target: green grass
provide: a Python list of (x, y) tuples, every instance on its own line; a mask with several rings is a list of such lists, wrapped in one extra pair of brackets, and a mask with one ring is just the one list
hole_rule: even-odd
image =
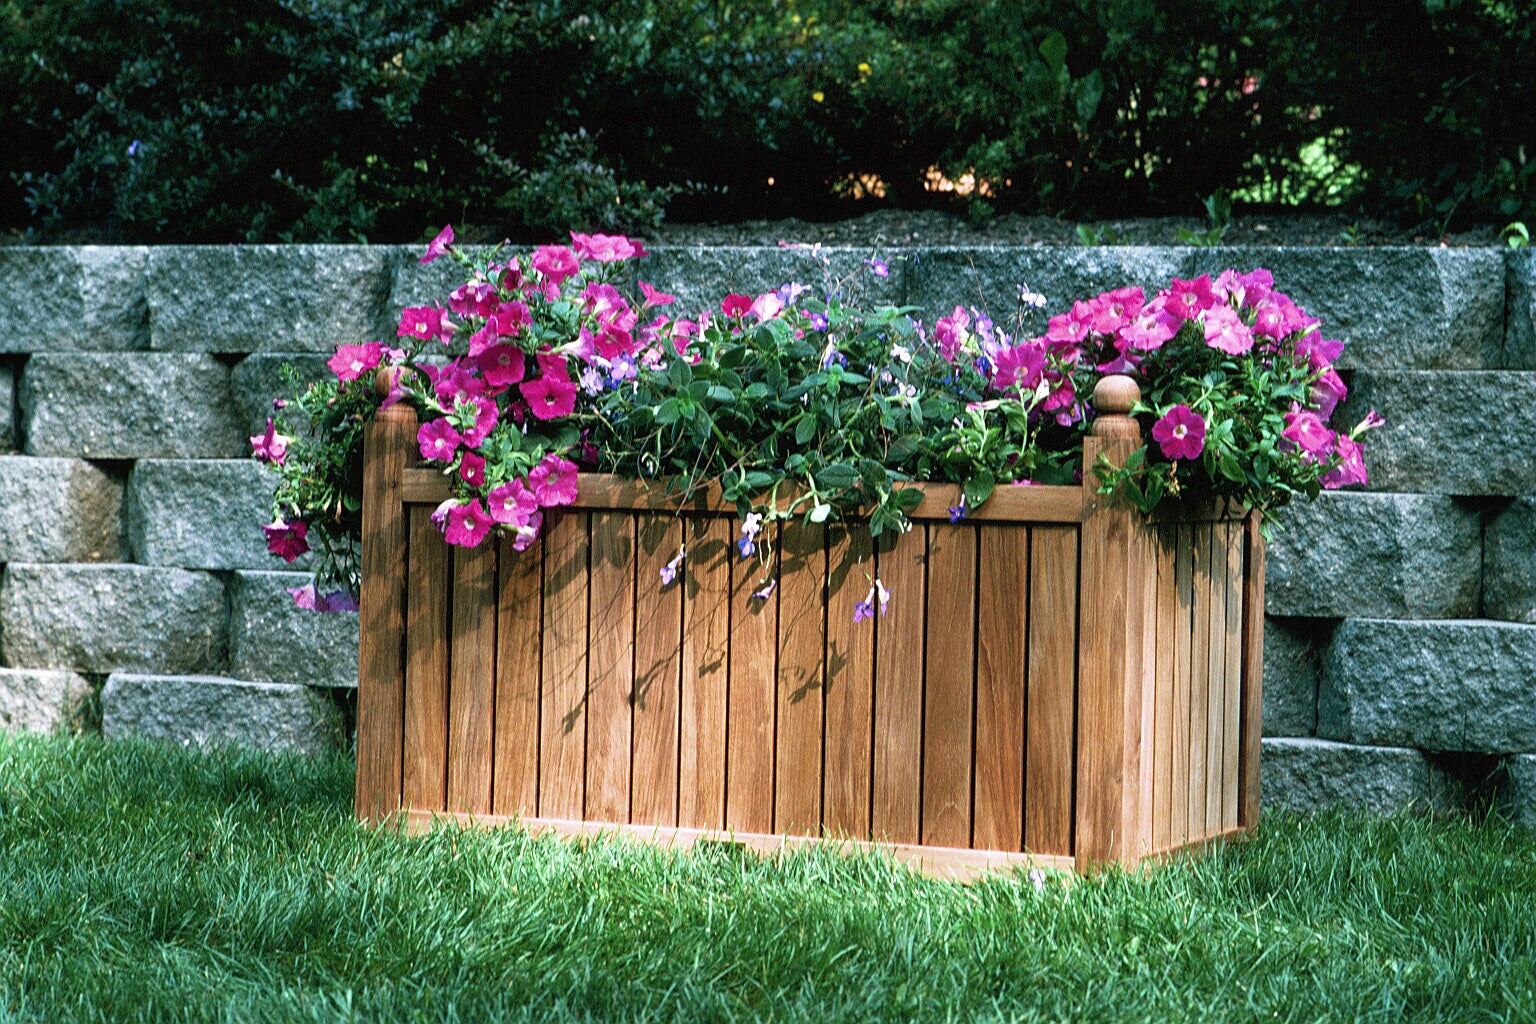
[(232, 753), (201, 755), (138, 742), (0, 736), (0, 1021), (655, 1019), (662, 1020), (1372, 1020), (1531, 1020), (1536, 1008), (1536, 841), (1497, 822), (1268, 818), (1257, 841), (1136, 875), (1114, 873), (1068, 886), (1054, 877), (1042, 891), (1015, 875), (963, 886), (917, 878), (882, 857), (811, 852), (764, 860), (723, 847), (683, 855), (609, 840), (580, 844), (503, 832), (442, 830), (422, 838), (357, 827), (350, 819), (351, 764)]

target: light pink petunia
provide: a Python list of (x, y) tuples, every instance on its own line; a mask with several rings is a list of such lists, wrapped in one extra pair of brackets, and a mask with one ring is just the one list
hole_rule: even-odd
[(575, 274), (579, 268), (579, 260), (576, 253), (566, 246), (545, 245), (537, 248), (532, 258), (532, 267), (542, 275), (548, 283), (557, 288), (567, 279)]
[(433, 240), (429, 243), (425, 253), (418, 262), (423, 265), (428, 264), (447, 253), (454, 240), (453, 228), (451, 224), (444, 227)]
[(935, 324), (935, 339), (944, 358), (952, 362), (957, 358), (960, 349), (969, 333), (970, 317), (964, 308), (957, 305), (949, 316), (938, 319)]
[(644, 306), (649, 307), (658, 307), (672, 304), (676, 302), (676, 296), (658, 290), (644, 281), (638, 281), (638, 285), (644, 297)]
[(1254, 342), (1252, 333), (1235, 310), (1227, 306), (1217, 306), (1205, 311), (1203, 323), (1206, 344), (1210, 347), (1231, 355), (1245, 354), (1252, 349)]
[(1219, 301), (1209, 275), (1203, 275), (1193, 280), (1186, 281), (1175, 278), (1171, 280), (1170, 287), (1166, 293), (1165, 308), (1174, 315), (1185, 320), (1194, 319), (1203, 311), (1216, 306)]
[(580, 258), (603, 262), (619, 261), (648, 255), (642, 244), (622, 236), (613, 236), (601, 234), (588, 235), (571, 232), (570, 234), (575, 252)]
[(250, 436), (254, 456), (263, 463), (282, 465), (285, 459), (287, 444), (292, 441), (291, 436), (276, 434), (273, 419), (268, 417), (265, 434)]
[(749, 310), (759, 323), (762, 323), (775, 318), (783, 311), (786, 305), (776, 292), (766, 292), (754, 299)]
[(519, 479), (514, 479), (492, 489), (488, 496), (488, 513), (498, 523), (516, 528), (528, 525), (531, 516), (537, 512), (539, 505), (536, 495)]
[(1206, 431), (1206, 422), (1200, 415), (1184, 405), (1175, 405), (1152, 427), (1152, 435), (1166, 457), (1172, 460), (1184, 459), (1191, 460), (1199, 457), (1203, 453)]

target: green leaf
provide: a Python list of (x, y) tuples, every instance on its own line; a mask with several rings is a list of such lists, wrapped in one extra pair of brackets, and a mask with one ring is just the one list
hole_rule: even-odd
[(797, 421), (794, 437), (796, 445), (801, 446), (808, 445), (816, 436), (818, 424), (814, 415), (806, 413)]
[(667, 376), (679, 388), (684, 387), (692, 382), (693, 376), (692, 368), (687, 360), (679, 358), (672, 361), (667, 367)]
[(811, 511), (807, 514), (807, 521), (814, 523), (822, 523), (826, 521), (832, 512), (832, 506), (825, 503), (819, 503), (813, 507)]
[(724, 405), (730, 405), (735, 404), (736, 398), (735, 393), (728, 388), (718, 384), (714, 385), (710, 385), (707, 390), (707, 397), (711, 400)]
[(773, 389), (761, 382), (755, 382), (747, 387), (744, 392), (744, 397), (749, 400), (753, 401), (757, 401), (768, 398), (774, 394)]
[(995, 488), (995, 477), (991, 470), (982, 469), (974, 472), (964, 483), (963, 490), (968, 507), (975, 508), (983, 504), (991, 495)]
[(1048, 69), (1055, 75), (1059, 77), (1066, 72), (1065, 63), (1068, 48), (1066, 39), (1060, 31), (1053, 31), (1040, 43), (1038, 50)]
[(681, 417), (682, 411), (680, 402), (674, 398), (669, 398), (662, 402), (654, 414), (655, 422), (660, 425), (666, 425), (674, 423)]
[(860, 478), (867, 487), (878, 488), (887, 483), (888, 475), (886, 468), (878, 461), (871, 459), (861, 459), (858, 464)]
[(920, 489), (913, 487), (906, 487), (893, 492), (891, 501), (905, 513), (909, 513), (921, 504), (923, 500), (923, 494)]
[(816, 472), (814, 476), (818, 488), (828, 491), (841, 491), (853, 486), (858, 480), (858, 475), (852, 466), (842, 463), (833, 463)]

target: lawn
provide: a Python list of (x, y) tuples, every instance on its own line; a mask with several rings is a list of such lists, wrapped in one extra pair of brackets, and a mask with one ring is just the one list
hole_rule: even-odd
[(236, 753), (198, 754), (146, 743), (0, 735), (0, 1021), (527, 1020), (1101, 1020), (1105, 1021), (1530, 1020), (1536, 1017), (1536, 839), (1497, 822), (1268, 817), (1254, 842), (1133, 875), (1117, 872), (1083, 881), (1000, 876), (965, 886), (922, 879), (880, 856), (809, 852), (762, 860), (724, 845), (683, 854), (607, 840), (578, 844), (521, 833), (444, 829), (423, 837), (358, 827), (351, 819), (351, 762)]

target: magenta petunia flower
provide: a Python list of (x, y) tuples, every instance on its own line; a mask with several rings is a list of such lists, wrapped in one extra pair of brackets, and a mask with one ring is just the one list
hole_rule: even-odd
[(1113, 290), (1100, 295), (1089, 303), (1093, 310), (1089, 326), (1095, 334), (1112, 334), (1132, 322), (1140, 313), (1144, 304), (1144, 291), (1137, 286)]
[(451, 410), (461, 402), (469, 402), (483, 394), (486, 389), (485, 382), (474, 374), (474, 364), (467, 365), (456, 360), (439, 371), (434, 386), (434, 392), (439, 402), (446, 408)]
[(486, 460), (475, 453), (465, 450), (460, 457), (459, 477), (467, 484), (472, 487), (479, 487), (484, 485), (486, 477), (485, 472)]
[(945, 359), (953, 362), (957, 357), (960, 349), (969, 334), (970, 316), (963, 307), (957, 306), (949, 316), (940, 318), (936, 321), (934, 335), (941, 354)]
[(278, 517), (272, 524), (261, 527), (267, 539), (269, 552), (282, 558), (287, 562), (291, 563), (303, 554), (310, 550), (306, 540), (308, 525), (302, 520), (287, 522)]
[(1320, 480), (1321, 486), (1326, 489), (1333, 489), (1356, 484), (1364, 484), (1368, 482), (1368, 475), (1364, 464), (1360, 445), (1348, 435), (1341, 434), (1336, 437), (1335, 453), (1339, 459), (1338, 464), (1323, 475)]
[(1181, 319), (1195, 319), (1199, 313), (1217, 305), (1218, 301), (1213, 284), (1208, 274), (1190, 281), (1185, 281), (1175, 278), (1171, 280), (1170, 287), (1165, 294), (1166, 298), (1164, 308)]
[(1199, 457), (1203, 451), (1206, 433), (1206, 422), (1200, 415), (1184, 405), (1177, 405), (1170, 409), (1152, 428), (1152, 435), (1166, 457), (1172, 460), (1184, 459), (1191, 460)]
[(474, 498), (467, 504), (456, 505), (448, 511), (444, 535), (446, 541), (450, 544), (467, 547), (474, 547), (479, 545), (489, 533), (494, 523), (484, 510), (478, 498)]
[(385, 347), (376, 341), (364, 344), (340, 346), (326, 364), (333, 370), (339, 381), (346, 382), (358, 379), (365, 373), (374, 369), (381, 363)]
[(575, 274), (579, 268), (578, 255), (566, 246), (545, 245), (537, 248), (532, 258), (532, 265), (548, 282), (557, 288), (567, 279)]
[(472, 316), (482, 318), (488, 318), (495, 314), (498, 304), (498, 296), (496, 287), (488, 282), (469, 282), (460, 286), (450, 293), (449, 304), (451, 310), (463, 316)]
[(524, 381), (519, 386), (520, 393), (527, 402), (534, 417), (541, 420), (550, 420), (570, 415), (574, 410), (578, 389), (577, 385), (568, 379), (562, 380), (549, 373), (532, 382)]
[(418, 444), (423, 459), (434, 461), (451, 462), (463, 439), (445, 416), (420, 425), (418, 432)]
[(293, 439), (289, 436), (276, 434), (273, 419), (268, 417), (265, 434), (250, 436), (254, 456), (261, 462), (282, 465), (285, 458), (287, 445)]
[(405, 337), (413, 337), (423, 341), (438, 340), (446, 344), (455, 330), (454, 324), (445, 317), (442, 309), (436, 306), (408, 307), (402, 311), (396, 336)]
[(649, 307), (656, 307), (673, 304), (677, 301), (675, 295), (659, 291), (644, 281), (638, 281), (638, 285), (644, 297), (644, 306)]
[(475, 422), (462, 432), (462, 441), (466, 447), (478, 447), (495, 428), (499, 419), (499, 410), (495, 400), (484, 395), (475, 397), (472, 401), (476, 408)]
[(525, 376), (525, 353), (520, 349), (510, 345), (498, 344), (487, 348), (477, 357), (477, 365), (486, 384), (495, 389), (502, 389), (522, 381)]
[(519, 479), (514, 479), (492, 489), (488, 496), (488, 512), (495, 522), (517, 528), (526, 526), (539, 507), (536, 495)]
[(454, 240), (454, 234), (451, 224), (444, 227), (434, 239), (429, 243), (425, 253), (419, 260), (419, 264), (429, 264), (441, 256), (446, 255)]
[(315, 581), (311, 581), (301, 588), (284, 588), (293, 597), (296, 607), (321, 613), (358, 611), (359, 607), (357, 597), (345, 590), (338, 590), (322, 596), (317, 593)]
[(732, 293), (727, 295), (721, 302), (720, 307), (722, 312), (726, 317), (737, 318), (747, 315), (751, 310), (753, 301), (750, 296)]
[(569, 505), (575, 501), (578, 491), (577, 465), (553, 453), (549, 453), (528, 474), (528, 481), (541, 507)]
[(1254, 343), (1252, 334), (1236, 311), (1226, 306), (1215, 306), (1206, 311), (1204, 318), (1204, 335), (1208, 346), (1231, 355), (1241, 355), (1251, 350)]
[(1318, 415), (1325, 421), (1330, 418), (1337, 407), (1347, 396), (1348, 389), (1337, 371), (1330, 365), (1325, 365), (1311, 390), (1311, 400), (1318, 408)]
[(522, 551), (531, 546), (538, 536), (542, 525), (543, 516), (541, 511), (536, 511), (529, 516), (526, 525), (515, 527), (513, 545), (514, 551)]
[(571, 232), (570, 234), (575, 252), (580, 258), (603, 262), (619, 261), (648, 255), (642, 244), (622, 236), (613, 236), (601, 234), (588, 235)]
[(1314, 461), (1320, 461), (1332, 449), (1335, 436), (1315, 411), (1302, 409), (1297, 409), (1286, 414), (1284, 418), (1285, 426), (1282, 432), (1282, 444), (1302, 451)]

